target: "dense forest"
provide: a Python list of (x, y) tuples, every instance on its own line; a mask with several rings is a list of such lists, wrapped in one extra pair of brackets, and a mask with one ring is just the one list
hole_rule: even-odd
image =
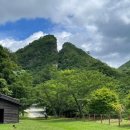
[(130, 113), (130, 75), (130, 67), (129, 63), (122, 66), (118, 69), (112, 68), (107, 65), (99, 60), (94, 58), (84, 51), (78, 48), (73, 44), (68, 42), (64, 43), (62, 48), (58, 53), (57, 46), (57, 39), (52, 35), (47, 35), (35, 41), (23, 48), (14, 53), (9, 51), (7, 48), (0, 46), (0, 93), (12, 96), (12, 97), (20, 99), (21, 103), (22, 103), (21, 112), (32, 104), (35, 103), (41, 106), (46, 106), (48, 115), (63, 116), (69, 117), (75, 116), (82, 117), (88, 113), (105, 114), (109, 113), (119, 114), (123, 114)]

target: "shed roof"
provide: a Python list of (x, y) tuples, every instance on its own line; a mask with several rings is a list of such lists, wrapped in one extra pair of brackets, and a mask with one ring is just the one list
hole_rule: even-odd
[(2, 99), (15, 104), (17, 105), (21, 105), (19, 100), (15, 98), (13, 98), (9, 96), (2, 94), (0, 94), (0, 99)]

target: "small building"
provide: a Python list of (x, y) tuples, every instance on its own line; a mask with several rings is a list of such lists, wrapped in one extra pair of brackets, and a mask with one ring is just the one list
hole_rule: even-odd
[(12, 98), (12, 97), (1, 94), (0, 95), (0, 123), (15, 123), (19, 122), (19, 110), (20, 104), (19, 100)]

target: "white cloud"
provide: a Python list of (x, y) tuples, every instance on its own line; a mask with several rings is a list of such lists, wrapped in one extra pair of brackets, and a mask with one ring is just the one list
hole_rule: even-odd
[(121, 18), (125, 24), (130, 24), (130, 17), (126, 15), (123, 15)]
[(43, 36), (47, 34), (44, 34), (44, 33), (40, 31), (41, 32), (37, 32), (28, 37), (27, 39), (19, 41), (16, 40), (11, 38), (7, 38), (2, 40), (0, 40), (0, 44), (4, 46), (5, 47), (9, 48), (10, 50), (14, 52), (15, 51), (19, 49), (20, 48), (22, 48), (27, 45), (33, 41), (38, 39)]
[[(28, 18), (26, 19), (34, 18), (38, 17), (48, 19), (55, 23), (57, 23), (66, 29), (61, 31), (57, 30), (53, 33), (58, 39), (58, 49), (61, 49), (63, 42), (68, 41), (72, 42), (79, 47), (82, 48), (86, 51), (90, 51), (91, 55), (100, 59), (107, 63), (116, 67), (123, 63), (127, 60), (129, 60), (130, 51), (130, 13), (129, 9), (130, 5), (130, 1), (128, 0), (84, 0), (78, 1), (80, 0), (72, 0), (68, 1), (64, 0), (22, 0), (23, 1), (18, 0), (14, 0), (10, 2), (10, 0), (0, 0), (0, 6), (1, 4), (0, 13), (0, 19), (1, 17), (0, 23), (4, 24), (5, 22), (10, 21), (15, 21), (22, 18)], [(21, 47), (22, 47), (29, 43), (31, 38), (28, 38), (22, 41), (17, 41), (13, 39), (8, 38), (0, 41), (0, 45), (1, 44), (10, 48), (14, 51)], [(118, 53), (118, 56), (113, 56), (114, 53)], [(32, 35), (32, 39), (36, 39)]]
[[(5, 47), (9, 48), (10, 50), (14, 52), (21, 48), (25, 47), (27, 45), (35, 40), (39, 39), (39, 38), (44, 36), (46, 35), (48, 34), (46, 34), (41, 31), (37, 32), (36, 32), (24, 40), (20, 40), (20, 41), (10, 38), (8, 38), (0, 40), (0, 44)], [(62, 31), (64, 32), (60, 32), (53, 34), (56, 36), (57, 40), (57, 46), (58, 50), (61, 50), (62, 48), (62, 44), (63, 46), (64, 42), (70, 41), (69, 40), (72, 34), (68, 32)]]
[(64, 32), (60, 32), (53, 34), (56, 36), (57, 40), (58, 51), (59, 50), (63, 49), (62, 48), (62, 46), (65, 42), (69, 42), (70, 40), (70, 38), (72, 34), (68, 32), (62, 31)]

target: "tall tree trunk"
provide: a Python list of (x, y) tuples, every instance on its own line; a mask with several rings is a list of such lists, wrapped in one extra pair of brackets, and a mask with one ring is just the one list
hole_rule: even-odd
[(80, 118), (84, 117), (83, 116), (83, 113), (80, 105), (74, 93), (72, 95), (76, 103), (79, 113)]

